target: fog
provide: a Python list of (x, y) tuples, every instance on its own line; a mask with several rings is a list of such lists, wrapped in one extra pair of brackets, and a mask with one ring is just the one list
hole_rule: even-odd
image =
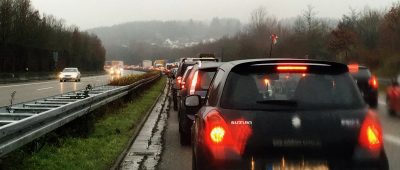
[(50, 0), (32, 0), (32, 5), (42, 13), (54, 15), (58, 18), (63, 18), (68, 25), (75, 25), (83, 29), (87, 29), (102, 26), (108, 26), (133, 21), (137, 21), (160, 20), (164, 21), (171, 20), (184, 20), (191, 19), (209, 21), (214, 17), (231, 18), (236, 18), (245, 23), (248, 21), (250, 12), (260, 6), (264, 6), (270, 14), (280, 19), (294, 17), (302, 13), (309, 5), (313, 6), (319, 18), (320, 17), (340, 18), (344, 14), (349, 12), (351, 8), (360, 11), (367, 7), (383, 10), (399, 1), (391, 0), (336, 0), (334, 1), (328, 0), (236, 0), (142, 0)]

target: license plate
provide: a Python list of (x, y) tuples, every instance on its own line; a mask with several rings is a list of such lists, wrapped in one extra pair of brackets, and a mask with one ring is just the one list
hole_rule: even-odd
[(267, 167), (264, 169), (267, 170), (329, 170), (327, 163), (321, 162), (279, 162), (281, 163), (277, 163), (267, 164)]

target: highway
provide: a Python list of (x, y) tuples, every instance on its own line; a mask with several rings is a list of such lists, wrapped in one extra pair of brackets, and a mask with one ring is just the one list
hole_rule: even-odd
[[(172, 109), (170, 109), (166, 129), (164, 133), (163, 139), (164, 139), (163, 143), (164, 149), (161, 157), (161, 161), (158, 166), (158, 169), (162, 170), (165, 169), (173, 169), (180, 170), (191, 169), (192, 158), (192, 154), (191, 147), (187, 146), (181, 146), (179, 142), (178, 121), (177, 116), (177, 112)], [(386, 152), (389, 159), (390, 169), (393, 170), (400, 170), (400, 160), (399, 162), (400, 154), (400, 116), (396, 117), (392, 117), (387, 114), (386, 103), (384, 102), (385, 96), (381, 93), (380, 98), (379, 106), (377, 110), (379, 114), (383, 128), (384, 134), (384, 143)]]
[[(5, 84), (0, 86), (0, 107), (6, 106), (10, 105), (11, 93), (16, 92), (13, 103), (19, 103), (26, 102), (42, 98), (56, 95), (64, 93), (83, 89), (89, 84), (95, 86), (99, 86), (103, 85), (108, 84), (111, 79), (116, 78), (109, 75), (102, 75), (100, 76), (82, 77), (80, 82), (59, 82), (59, 80), (41, 81), (24, 83), (12, 84)], [(124, 70), (123, 76), (131, 74), (139, 74), (142, 72)]]

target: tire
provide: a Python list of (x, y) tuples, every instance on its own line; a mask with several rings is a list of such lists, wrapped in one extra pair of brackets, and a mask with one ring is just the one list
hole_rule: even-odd
[(387, 106), (387, 110), (389, 115), (392, 116), (396, 116), (396, 112), (391, 108), (390, 100), (388, 99), (386, 100)]
[(192, 152), (192, 170), (197, 170), (196, 161), (193, 151)]
[(183, 146), (190, 146), (191, 142), (190, 135), (185, 134), (187, 133), (181, 132), (180, 133), (180, 145)]
[(63, 82), (62, 78), (61, 80), (60, 78), (60, 82)]
[(195, 156), (194, 151), (192, 151), (192, 170), (206, 170), (215, 169), (215, 168), (208, 165), (210, 162), (205, 161), (204, 158), (207, 158), (203, 155), (201, 155), (199, 150), (198, 149), (198, 154), (199, 154), (196, 158), (196, 154)]
[(378, 102), (377, 98), (373, 98), (369, 100), (370, 107), (373, 108), (377, 108), (378, 104)]
[(178, 105), (176, 93), (177, 93), (176, 90), (173, 90), (173, 107), (174, 111), (177, 111), (178, 109)]

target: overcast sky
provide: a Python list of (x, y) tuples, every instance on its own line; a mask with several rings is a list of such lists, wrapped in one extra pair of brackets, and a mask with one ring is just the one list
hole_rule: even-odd
[(269, 13), (279, 18), (287, 18), (294, 17), (298, 15), (307, 8), (307, 5), (312, 5), (319, 16), (324, 17), (340, 18), (344, 14), (348, 13), (350, 8), (361, 10), (368, 6), (370, 8), (383, 10), (388, 8), (394, 3), (399, 0), (32, 0), (32, 5), (42, 13), (54, 15), (58, 18), (64, 19), (68, 25), (75, 25), (83, 29), (85, 29), (102, 26), (106, 26), (133, 21), (154, 20), (185, 20), (189, 19), (202, 20), (210, 20), (214, 17), (224, 17), (237, 18), (244, 22), (248, 21), (251, 11), (260, 6), (264, 6)]

